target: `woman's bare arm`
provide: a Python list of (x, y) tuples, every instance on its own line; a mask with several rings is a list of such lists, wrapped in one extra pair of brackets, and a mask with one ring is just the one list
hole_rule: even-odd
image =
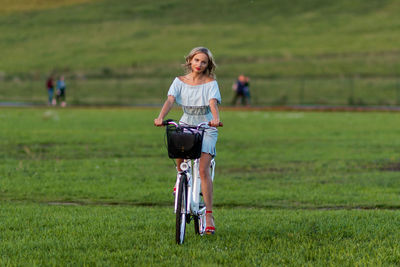
[(211, 112), (213, 116), (213, 118), (210, 122), (210, 126), (217, 127), (218, 127), (220, 122), (219, 115), (218, 103), (217, 99), (214, 98), (209, 101)]
[(158, 117), (154, 121), (154, 125), (157, 126), (162, 126), (162, 122), (173, 106), (175, 101), (175, 97), (171, 95), (169, 95), (162, 108)]

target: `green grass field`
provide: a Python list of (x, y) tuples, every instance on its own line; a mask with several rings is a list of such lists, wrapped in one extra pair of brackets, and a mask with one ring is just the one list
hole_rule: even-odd
[(195, 237), (193, 226), (189, 225), (187, 239), (183, 247), (173, 243), (173, 215), (170, 208), (150, 207), (113, 207), (91, 206), (69, 207), (34, 204), (2, 204), (1, 222), (2, 237), (0, 263), (4, 265), (48, 265), (65, 266), (69, 265), (176, 266), (210, 266), (221, 265), (270, 266), (283, 265), (288, 266), (311, 265), (319, 266), (332, 265), (399, 265), (400, 259), (398, 212), (379, 210), (364, 211), (360, 210), (340, 211), (329, 210), (317, 211), (240, 209), (219, 209), (217, 217), (218, 221), (218, 233), (214, 236)]
[[(0, 114), (0, 226), (0, 265), (166, 265), (195, 266), (234, 265), (396, 265), (400, 264), (399, 229), (399, 177), (400, 165), (399, 152), (400, 115), (396, 113), (348, 113), (232, 111), (222, 109), (221, 116), (224, 123), (219, 136), (214, 198), (217, 235), (200, 238), (195, 236), (193, 226), (189, 224), (187, 242), (181, 248), (174, 244), (174, 222), (172, 189), (175, 175), (174, 164), (167, 158), (163, 140), (164, 130), (151, 125), (159, 109), (118, 108), (114, 109), (60, 109), (2, 108)], [(180, 110), (174, 110), (170, 117), (179, 118)]]
[(252, 78), (253, 101), (255, 105), (317, 104), (330, 105), (398, 105), (400, 101), (400, 51), (398, 47), (400, 23), (398, 17), (400, 5), (396, 0), (343, 1), (331, 1), (309, 0), (300, 2), (291, 0), (278, 1), (240, 1), (228, 0), (193, 2), (170, 0), (150, 3), (142, 0), (91, 0), (55, 1), (46, 0), (34, 1), (22, 0), (16, 1), (0, 0), (0, 51), (2, 51), (0, 65), (0, 101), (14, 101), (46, 103), (44, 80), (50, 72), (67, 75), (69, 102), (76, 104), (154, 104), (165, 91), (174, 77), (182, 73), (180, 66), (185, 56), (193, 46), (205, 45), (212, 50), (219, 66), (217, 74), (225, 93), (231, 92), (231, 86), (237, 74), (244, 73)]

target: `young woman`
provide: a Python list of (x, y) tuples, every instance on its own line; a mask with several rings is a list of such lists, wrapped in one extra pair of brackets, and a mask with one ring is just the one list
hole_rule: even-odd
[[(162, 122), (172, 107), (175, 101), (182, 106), (184, 113), (180, 120), (183, 123), (190, 125), (197, 125), (202, 122), (208, 121), (212, 127), (218, 127), (220, 123), (218, 105), (221, 101), (219, 89), (214, 73), (216, 65), (210, 51), (204, 47), (195, 47), (186, 58), (186, 62), (184, 66), (186, 70), (186, 75), (175, 78), (168, 92), (168, 97), (163, 106), (159, 115), (154, 121), (154, 125), (158, 126), (162, 126)], [(200, 164), (200, 174), (202, 191), (204, 200), (206, 207), (206, 234), (213, 234), (215, 231), (214, 219), (212, 214), (213, 202), (213, 186), (209, 170), (212, 158), (216, 156), (216, 144), (218, 133), (217, 128), (207, 128), (204, 134)], [(177, 159), (178, 173), (180, 170), (180, 164), (184, 159)]]

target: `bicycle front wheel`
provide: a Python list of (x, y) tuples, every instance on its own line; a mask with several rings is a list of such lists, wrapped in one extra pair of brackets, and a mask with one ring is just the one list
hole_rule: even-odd
[(187, 205), (187, 180), (185, 175), (183, 175), (180, 180), (179, 182), (178, 189), (177, 204), (176, 217), (176, 242), (177, 244), (181, 244), (184, 242), (186, 226), (186, 220), (187, 214), (186, 209)]

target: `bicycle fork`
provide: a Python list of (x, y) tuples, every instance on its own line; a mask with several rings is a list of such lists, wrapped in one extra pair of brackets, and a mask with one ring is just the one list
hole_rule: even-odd
[[(179, 177), (178, 179), (178, 183), (176, 184), (180, 185), (181, 179), (186, 179), (187, 181), (187, 188), (185, 188), (186, 192), (186, 197), (185, 195), (186, 203), (186, 207), (185, 212), (186, 214), (190, 214), (192, 199), (192, 180), (191, 169), (192, 171), (191, 165), (191, 161), (189, 160), (185, 160), (180, 166), (183, 172)], [(175, 214), (177, 212), (178, 198), (179, 194), (180, 186), (177, 186), (176, 190), (175, 199), (175, 205), (174, 210)]]

